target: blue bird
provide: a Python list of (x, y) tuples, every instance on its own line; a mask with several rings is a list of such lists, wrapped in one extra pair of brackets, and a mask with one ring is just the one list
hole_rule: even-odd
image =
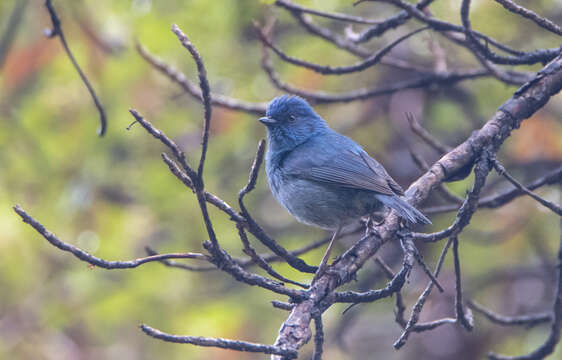
[(430, 220), (410, 204), (403, 198), (404, 192), (398, 183), (391, 178), (381, 164), (367, 154), (362, 147), (349, 138), (332, 130), (304, 99), (296, 96), (283, 95), (272, 100), (267, 107), (266, 116), (259, 119), (267, 128), (268, 147), (266, 155), (266, 174), (271, 191), (278, 202), (283, 205), (298, 221), (335, 232), (318, 270), (317, 277), (324, 270), (334, 241), (343, 227), (386, 206), (392, 208), (403, 218), (411, 223), (430, 224)]

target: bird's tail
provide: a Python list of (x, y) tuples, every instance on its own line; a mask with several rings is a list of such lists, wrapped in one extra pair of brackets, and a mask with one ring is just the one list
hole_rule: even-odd
[(399, 215), (412, 223), (417, 224), (431, 224), (430, 220), (418, 210), (402, 198), (398, 196), (377, 195), (377, 199), (387, 206), (397, 211)]

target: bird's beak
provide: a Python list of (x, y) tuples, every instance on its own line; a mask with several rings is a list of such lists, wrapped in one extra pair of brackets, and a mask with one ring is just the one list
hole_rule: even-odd
[(268, 117), (262, 117), (258, 119), (260, 122), (267, 126), (267, 125), (271, 125), (276, 123), (277, 121), (275, 119)]

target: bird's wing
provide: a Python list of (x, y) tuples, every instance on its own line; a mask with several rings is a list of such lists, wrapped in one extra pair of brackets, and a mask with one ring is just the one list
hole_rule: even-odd
[(388, 174), (382, 166), (357, 145), (353, 143), (354, 147), (342, 146), (332, 143), (332, 146), (315, 147), (314, 144), (298, 149), (286, 158), (283, 165), (287, 174), (306, 179), (355, 189), (368, 190), (387, 195), (403, 195), (403, 189)]

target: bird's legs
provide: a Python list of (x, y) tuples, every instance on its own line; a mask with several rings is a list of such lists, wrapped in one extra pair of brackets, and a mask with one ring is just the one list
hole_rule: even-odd
[(334, 243), (336, 239), (339, 235), (341, 231), (341, 226), (338, 226), (338, 227), (334, 233), (328, 246), (320, 264), (316, 273), (312, 281), (313, 284), (324, 272), (325, 272), (332, 248)]

